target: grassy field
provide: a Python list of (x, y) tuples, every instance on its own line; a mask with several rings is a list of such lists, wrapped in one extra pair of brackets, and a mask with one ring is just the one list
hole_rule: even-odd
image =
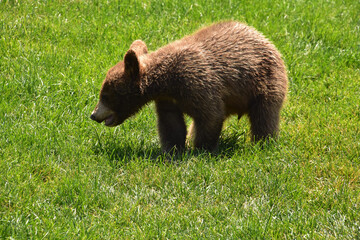
[[(232, 239), (360, 239), (360, 1), (350, 0), (285, 1), (281, 0), (235, 1), (198, 0), (154, 1), (58, 1), (0, 1), (0, 239)], [(90, 120), (89, 116), (97, 102), (99, 89), (108, 69), (120, 60), (134, 39), (143, 39), (152, 51), (201, 27), (227, 18), (246, 22), (265, 34), (279, 48), (287, 65), (290, 84), (288, 99), (282, 113), (281, 130), (279, 140), (263, 148), (251, 143), (248, 120), (244, 118), (239, 121), (234, 117), (226, 123), (217, 153), (189, 152), (173, 163), (166, 163), (161, 153), (156, 127), (156, 118), (153, 105), (146, 106), (137, 116), (128, 120), (121, 126), (109, 129)]]

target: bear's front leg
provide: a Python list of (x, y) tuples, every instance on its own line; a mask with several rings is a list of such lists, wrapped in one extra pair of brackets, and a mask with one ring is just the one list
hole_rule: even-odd
[(156, 107), (158, 118), (158, 128), (162, 150), (166, 152), (183, 150), (185, 148), (186, 132), (186, 127), (183, 114), (179, 107), (173, 102), (169, 100), (157, 100), (156, 103)]

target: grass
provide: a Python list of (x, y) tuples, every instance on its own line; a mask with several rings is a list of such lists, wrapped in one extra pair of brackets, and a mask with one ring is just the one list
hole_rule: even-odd
[[(0, 239), (130, 239), (197, 239), (360, 239), (360, 40), (359, 1), (322, 0), (310, 1), (217, 1), (209, 0), (187, 1), (0, 1)], [(246, 22), (264, 33), (280, 50), (288, 68), (290, 86), (288, 100), (282, 112), (281, 132), (278, 141), (262, 148), (250, 142), (248, 120), (234, 118), (228, 121), (222, 135), (218, 153), (196, 152), (190, 151), (174, 163), (166, 163), (160, 150), (153, 104), (148, 105), (135, 117), (116, 128), (108, 129), (89, 120), (89, 116), (96, 103), (101, 83), (108, 69), (120, 60), (133, 40), (142, 38), (152, 51), (201, 27), (225, 19), (233, 19)]]

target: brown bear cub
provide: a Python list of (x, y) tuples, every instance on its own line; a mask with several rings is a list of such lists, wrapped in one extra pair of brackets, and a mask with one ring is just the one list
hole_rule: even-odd
[(229, 21), (215, 24), (200, 30), (194, 34), (163, 47), (154, 52), (148, 53), (145, 43), (139, 40), (133, 42), (122, 61), (108, 71), (100, 92), (100, 99), (90, 118), (100, 123), (104, 120), (106, 126), (116, 126), (137, 112), (142, 106), (151, 101), (155, 101), (158, 120), (158, 128), (162, 149), (167, 152), (175, 149), (180, 150), (185, 148), (187, 132), (184, 120), (184, 113), (193, 119), (191, 133), (192, 141), (195, 147), (212, 150), (216, 148), (224, 120), (234, 113), (240, 117), (246, 113), (250, 118), (252, 135), (255, 141), (277, 135), (279, 125), (279, 116), (287, 91), (287, 76), (285, 67), (280, 54), (273, 44), (253, 28), (239, 22)]

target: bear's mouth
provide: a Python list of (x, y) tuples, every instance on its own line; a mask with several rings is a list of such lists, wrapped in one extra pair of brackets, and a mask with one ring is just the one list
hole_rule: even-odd
[(104, 121), (105, 122), (105, 126), (106, 126), (110, 127), (114, 125), (115, 119), (115, 114), (111, 114), (111, 115), (107, 117)]
[(100, 123), (104, 122), (105, 126), (112, 127), (119, 125), (121, 122), (118, 114), (107, 107), (100, 101), (95, 108), (90, 117), (93, 120), (99, 123)]

